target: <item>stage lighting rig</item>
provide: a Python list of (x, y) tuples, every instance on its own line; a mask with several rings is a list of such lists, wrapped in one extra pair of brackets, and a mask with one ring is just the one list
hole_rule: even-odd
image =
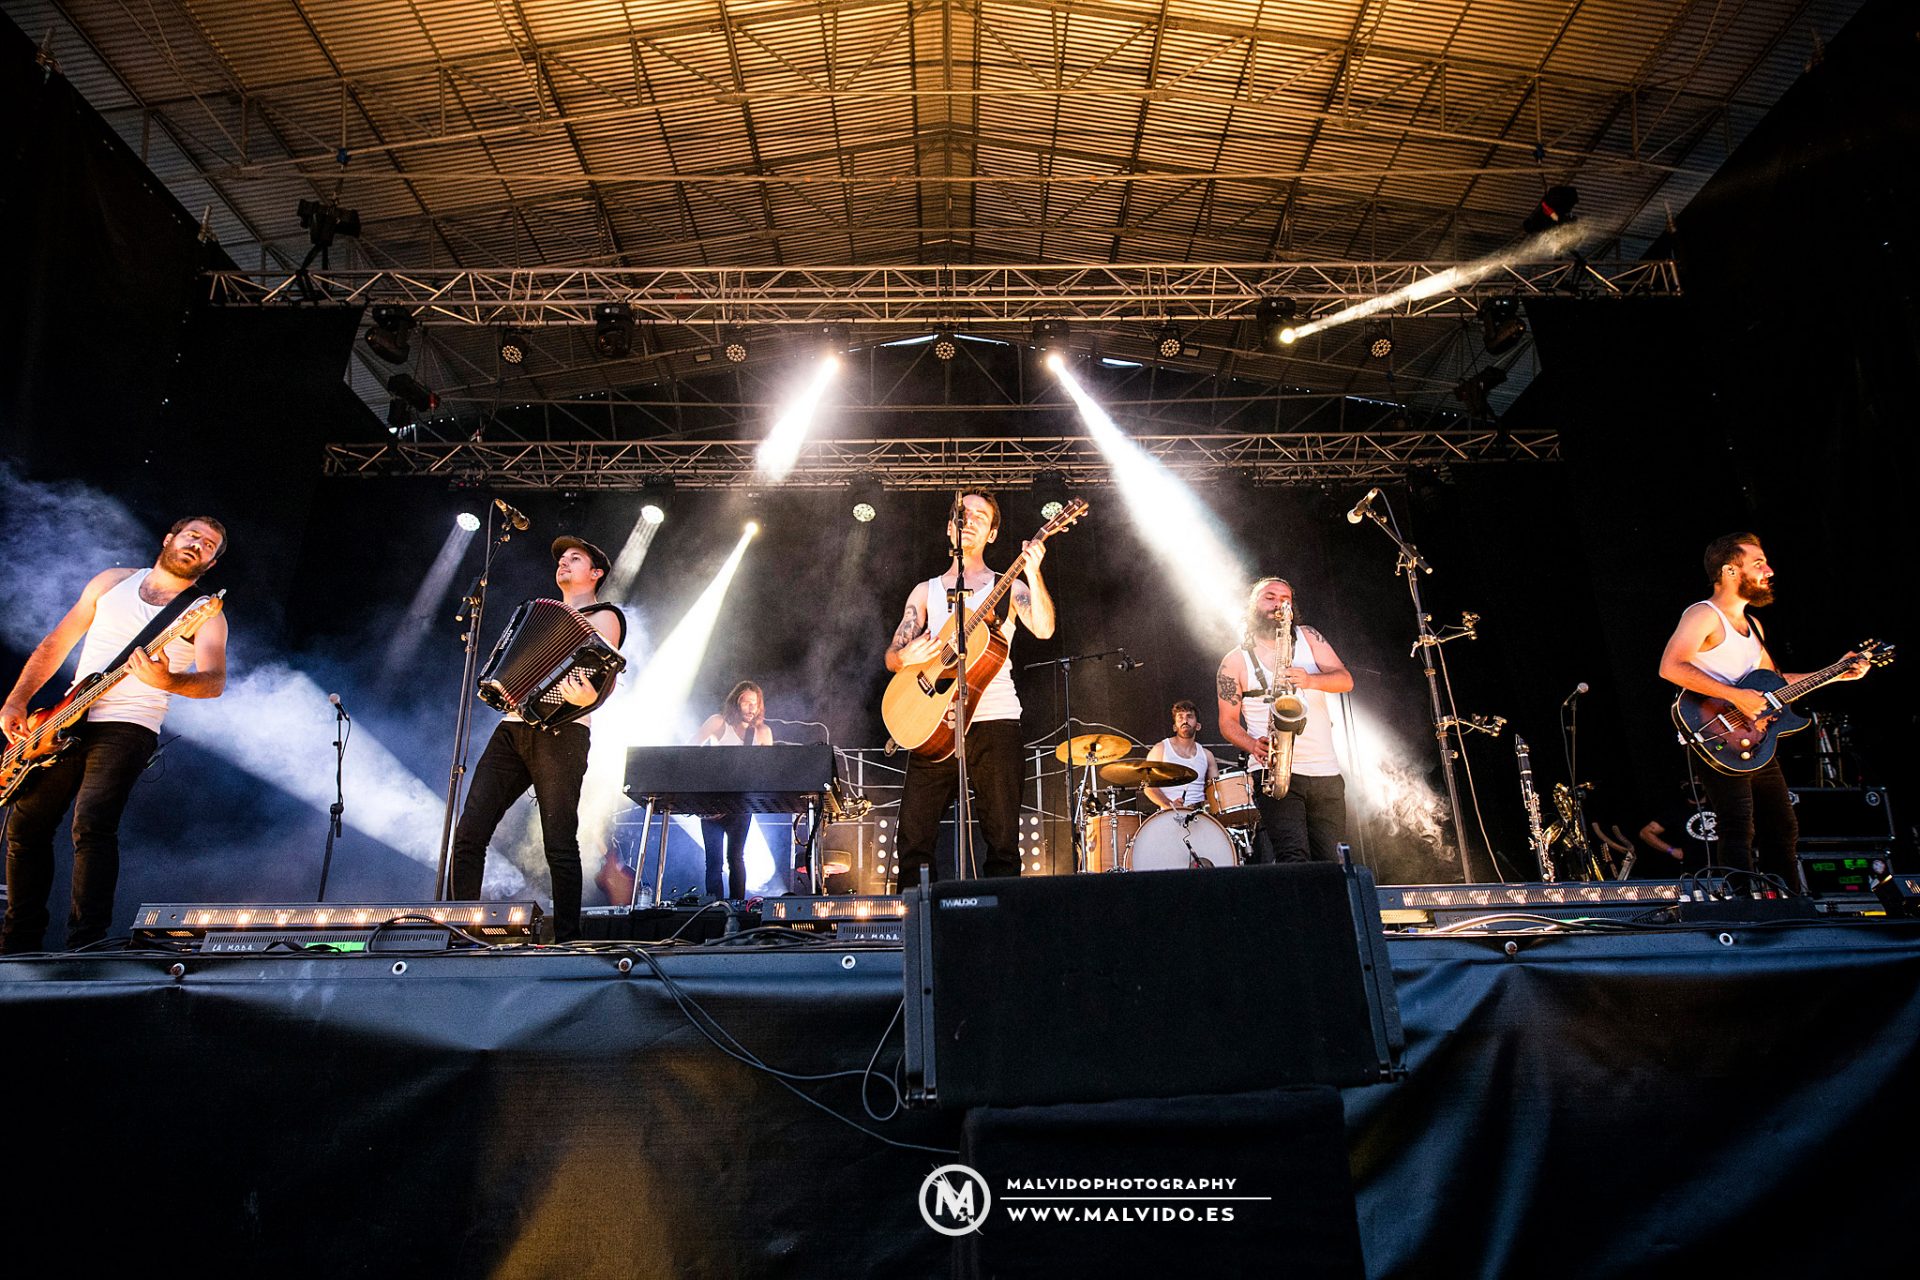
[(935, 335), (931, 349), (933, 354), (936, 359), (944, 362), (953, 360), (957, 355), (958, 347), (952, 335), (943, 333)]
[(390, 393), (418, 413), (429, 413), (439, 409), (438, 395), (420, 383), (411, 375), (403, 371), (395, 374), (387, 379), (386, 386)]
[(367, 345), (378, 356), (390, 364), (403, 364), (410, 358), (410, 336), (417, 323), (412, 315), (405, 307), (382, 304), (371, 308), (372, 323), (364, 335)]
[(872, 522), (876, 517), (883, 502), (884, 490), (879, 480), (871, 476), (864, 476), (851, 483), (849, 496), (852, 518), (857, 522), (864, 524)]
[(1478, 310), (1478, 319), (1482, 328), (1484, 348), (1488, 355), (1496, 356), (1511, 350), (1527, 332), (1527, 327), (1521, 315), (1519, 299), (1512, 297), (1488, 299)]
[(829, 322), (814, 326), (811, 332), (811, 344), (817, 356), (837, 358), (844, 356), (851, 348), (850, 326), (840, 322)]
[(1464, 404), (1470, 417), (1477, 420), (1491, 420), (1495, 417), (1489, 402), (1490, 393), (1507, 379), (1506, 371), (1497, 366), (1489, 366), (1465, 379), (1453, 388), (1453, 396)]
[(738, 364), (746, 362), (750, 353), (748, 344), (744, 334), (736, 330), (723, 331), (721, 347), (723, 356), (729, 363)]
[(1259, 348), (1272, 353), (1281, 352), (1292, 340), (1284, 335), (1290, 332), (1298, 316), (1298, 304), (1293, 298), (1276, 297), (1263, 299), (1256, 305), (1255, 318)]
[(1067, 480), (1064, 472), (1057, 469), (1049, 469), (1037, 473), (1034, 482), (1034, 493), (1040, 504), (1041, 520), (1050, 521), (1063, 510), (1067, 493)]
[(318, 256), (324, 271), (328, 266), (328, 254), (336, 236), (360, 237), (362, 227), (358, 210), (341, 208), (335, 200), (319, 200), (303, 199), (298, 202), (296, 210), (300, 226), (308, 231), (311, 246), (300, 268), (304, 272)]
[(1043, 360), (1047, 357), (1057, 355), (1067, 357), (1071, 326), (1068, 320), (1062, 319), (1042, 319), (1033, 322), (1030, 333), (1032, 344)]
[(1523, 222), (1523, 228), (1528, 234), (1538, 235), (1572, 220), (1572, 211), (1579, 199), (1577, 190), (1571, 186), (1556, 186), (1549, 189)]
[(501, 331), (499, 338), (498, 353), (502, 363), (516, 367), (524, 364), (531, 346), (525, 333), (514, 328), (508, 328)]
[(626, 357), (632, 350), (635, 328), (631, 307), (625, 302), (607, 302), (597, 304), (594, 309), (595, 329), (593, 342), (596, 354), (605, 359), (618, 359)]
[(1383, 320), (1372, 322), (1368, 331), (1368, 353), (1371, 358), (1378, 360), (1385, 360), (1391, 357), (1394, 349), (1394, 339), (1390, 323)]
[(1186, 355), (1198, 354), (1196, 350), (1188, 346), (1179, 330), (1170, 323), (1159, 329), (1156, 339), (1156, 351), (1162, 359), (1170, 360)]

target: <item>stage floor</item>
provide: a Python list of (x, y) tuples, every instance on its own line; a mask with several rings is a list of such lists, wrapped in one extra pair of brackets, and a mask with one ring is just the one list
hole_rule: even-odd
[[(7, 1234), (44, 1234), (53, 1222), (81, 1223), (66, 1251), (82, 1270), (198, 1260), (320, 1273), (541, 1275), (946, 1275), (952, 1246), (920, 1219), (922, 1180), (959, 1147), (960, 1114), (896, 1110), (892, 1078), (900, 1055), (901, 951), (890, 946), (738, 945), (652, 948), (609, 941), (578, 949), (507, 947), (475, 953), (214, 956), (127, 952), (0, 962), (0, 1075), (10, 1101)], [(1707, 1274), (1750, 1260), (1772, 1275), (1848, 1274), (1891, 1255), (1894, 1225), (1920, 1211), (1915, 1179), (1887, 1173), (1920, 1139), (1920, 922), (1830, 918), (1806, 924), (1606, 927), (1587, 931), (1391, 936), (1389, 947), (1407, 1039), (1405, 1080), (1345, 1093), (1349, 1152), (1368, 1273), (1379, 1276)], [(1224, 974), (1205, 965), (1206, 937), (1194, 934), (1194, 984), (1260, 983), (1287, 999), (1286, 974)]]

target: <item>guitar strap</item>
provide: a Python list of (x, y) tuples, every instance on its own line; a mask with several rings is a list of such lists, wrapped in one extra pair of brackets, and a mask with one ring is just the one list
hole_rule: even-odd
[(103, 672), (114, 670), (127, 661), (134, 650), (148, 644), (165, 630), (191, 605), (211, 593), (200, 588), (202, 584), (196, 581), (193, 586), (181, 592), (168, 602), (114, 658), (99, 669)]

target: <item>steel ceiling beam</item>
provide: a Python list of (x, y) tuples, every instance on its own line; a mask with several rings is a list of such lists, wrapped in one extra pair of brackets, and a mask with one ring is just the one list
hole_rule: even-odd
[[(1039, 318), (1194, 321), (1241, 318), (1263, 297), (1292, 297), (1315, 315), (1408, 288), (1468, 262), (1328, 262), (1251, 264), (919, 265), (889, 266), (456, 269), (208, 273), (209, 300), (227, 306), (297, 305), (318, 300), (351, 304), (390, 304), (413, 308), (420, 324), (588, 324), (597, 302), (627, 301), (637, 320), (685, 324), (797, 325), (832, 320), (861, 325), (950, 326), (1021, 322)], [(1488, 297), (1553, 293), (1574, 284), (1599, 285), (1619, 295), (1672, 296), (1680, 292), (1677, 266), (1670, 260), (1586, 263), (1584, 272), (1563, 261), (1510, 263), (1471, 281), (1408, 301), (1382, 315), (1469, 315)]]

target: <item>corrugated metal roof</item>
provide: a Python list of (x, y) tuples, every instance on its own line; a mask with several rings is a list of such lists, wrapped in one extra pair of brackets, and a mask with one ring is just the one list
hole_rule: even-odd
[[(49, 32), (62, 70), (191, 210), (210, 207), (213, 228), (241, 265), (298, 262), (308, 249), (294, 204), (336, 191), (366, 224), (360, 242), (335, 246), (335, 260), (398, 266), (668, 265), (1455, 260), (1500, 249), (1546, 185), (1576, 184), (1583, 218), (1616, 257), (1641, 252), (1799, 73), (1816, 40), (1837, 32), (1859, 0), (1554, 0), (515, 0), (184, 0), (149, 6), (106, 0), (0, 0), (0, 7), (35, 40)], [(1298, 371), (1382, 393), (1448, 385), (1466, 352), (1446, 324), (1406, 319), (1393, 384), (1351, 331), (1332, 334), (1291, 358)], [(490, 335), (441, 332), (450, 378), (495, 366)], [(555, 359), (543, 385), (607, 385), (617, 369), (566, 370)], [(1243, 336), (1221, 321), (1206, 336), (1225, 347)]]

